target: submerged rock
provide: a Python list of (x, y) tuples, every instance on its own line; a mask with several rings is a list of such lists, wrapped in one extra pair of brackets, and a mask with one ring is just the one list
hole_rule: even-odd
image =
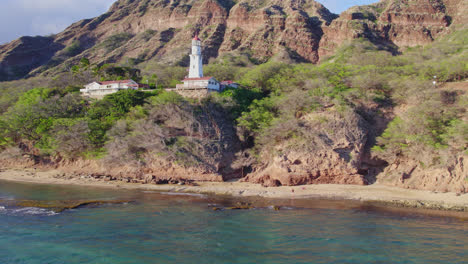
[(116, 204), (120, 204), (129, 203), (133, 201), (127, 200), (98, 200), (76, 201), (47, 201), (25, 200), (0, 200), (0, 204), (3, 204), (11, 206), (24, 207), (33, 207), (37, 208), (48, 209), (58, 213), (62, 212), (66, 210), (79, 208), (85, 206), (93, 205)]
[(226, 207), (226, 209), (231, 210), (245, 210), (254, 209), (255, 207), (250, 203), (241, 202), (237, 202), (234, 206), (230, 207)]
[(244, 202), (237, 202), (232, 206), (221, 207), (215, 206), (211, 207), (213, 211), (228, 210), (248, 210), (257, 208), (250, 203)]

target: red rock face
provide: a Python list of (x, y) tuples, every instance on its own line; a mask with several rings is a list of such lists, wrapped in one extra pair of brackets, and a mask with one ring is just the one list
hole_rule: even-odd
[(405, 0), (401, 1), (383, 0), (378, 3), (367, 6), (351, 8), (342, 14), (328, 26), (323, 27), (324, 35), (320, 42), (319, 55), (321, 57), (332, 55), (338, 47), (347, 41), (357, 38), (364, 37), (383, 44), (394, 45), (398, 47), (408, 47), (428, 44), (441, 35), (448, 33), (452, 24), (456, 26), (461, 25), (465, 25), (467, 21), (467, 3), (459, 0), (448, 0), (444, 1), (440, 0), (419, 0), (415, 1)]
[(448, 32), (454, 26), (465, 26), (468, 22), (467, 2), (463, 0), (384, 0), (374, 5), (352, 8), (337, 17), (320, 4), (312, 0), (236, 0), (141, 0), (127, 1), (121, 0), (114, 3), (108, 12), (96, 18), (83, 20), (73, 24), (62, 32), (51, 38), (23, 38), (6, 45), (0, 46), (0, 80), (14, 79), (47, 71), (52, 73), (67, 70), (67, 65), (75, 63), (82, 57), (87, 57), (94, 63), (107, 63), (118, 62), (131, 58), (136, 58), (141, 61), (154, 60), (160, 63), (177, 63), (189, 52), (191, 38), (197, 33), (203, 41), (205, 62), (220, 55), (231, 52), (247, 54), (259, 62), (265, 61), (278, 54), (286, 54), (294, 60), (315, 63), (324, 57), (332, 54), (342, 44), (353, 39), (363, 37), (384, 45), (395, 45), (399, 47), (421, 45), (427, 44), (437, 37)]
[[(113, 5), (108, 12), (97, 18), (79, 21), (54, 37), (51, 41), (57, 48), (43, 60), (25, 65), (2, 55), (0, 63), (10, 66), (23, 68), (21, 73), (4, 70), (3, 80), (23, 77), (26, 73), (35, 74), (51, 70), (50, 61), (54, 61), (53, 72), (65, 71), (65, 64), (69, 65), (74, 63), (82, 57), (87, 57), (94, 63), (106, 63), (117, 62), (130, 58), (137, 58), (141, 60), (155, 60), (161, 63), (176, 63), (189, 53), (190, 40), (197, 32), (204, 43), (204, 57), (206, 62), (211, 58), (215, 58), (224, 53), (231, 52), (248, 53), (251, 57), (263, 62), (279, 51), (286, 50), (300, 60), (314, 62), (318, 62), (318, 45), (322, 32), (320, 27), (322, 23), (329, 23), (333, 16), (327, 9), (312, 0), (289, 0), (285, 1), (275, 0), (258, 1), (248, 0), (237, 1), (195, 0), (160, 1), (154, 0), (144, 0), (126, 1), (120, 0)], [(21, 53), (21, 47), (14, 48), (10, 45), (0, 47), (0, 54)], [(72, 53), (65, 51), (73, 44), (79, 47)], [(34, 50), (48, 45), (35, 44)]]
[(251, 52), (253, 56), (259, 59), (271, 57), (286, 47), (290, 51), (300, 60), (316, 63), (318, 60), (318, 43), (322, 35), (321, 24), (329, 23), (335, 17), (321, 5), (313, 1), (271, 1), (271, 4), (264, 7), (255, 6), (255, 1), (242, 1), (232, 8), (227, 23), (226, 37), (220, 49), (221, 53), (229, 52), (237, 50)]
[[(327, 112), (309, 114), (301, 118), (305, 131), (304, 138), (299, 143), (292, 139), (273, 146), (268, 146), (261, 150), (259, 164), (253, 166), (253, 171), (243, 181), (259, 183), (265, 186), (291, 186), (309, 184), (347, 184), (364, 185), (368, 183), (362, 174), (364, 168), (363, 164), (369, 124), (356, 114), (351, 112), (346, 113), (344, 117), (339, 115), (334, 109)], [(324, 123), (318, 122), (319, 117), (329, 121)], [(335, 131), (330, 134), (326, 131)]]
[(452, 158), (447, 167), (433, 168), (422, 168), (419, 162), (412, 160), (398, 160), (386, 168), (377, 178), (377, 182), (392, 186), (396, 186), (404, 188), (419, 189), (444, 192), (468, 193), (468, 183), (465, 178), (468, 173), (466, 163), (466, 157), (459, 156)]

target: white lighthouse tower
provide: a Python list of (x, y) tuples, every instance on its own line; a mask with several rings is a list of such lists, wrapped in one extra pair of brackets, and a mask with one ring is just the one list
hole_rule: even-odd
[(192, 41), (192, 53), (190, 56), (190, 61), (189, 78), (200, 78), (204, 77), (203, 74), (203, 65), (202, 50), (201, 41), (198, 37), (196, 35)]
[(220, 91), (221, 86), (219, 82), (213, 77), (204, 77), (203, 72), (202, 48), (201, 44), (201, 40), (196, 35), (192, 41), (192, 51), (190, 55), (190, 63), (189, 74), (183, 81), (182, 79), (183, 84), (176, 84), (176, 91), (177, 91), (185, 96), (193, 96), (193, 94), (187, 94), (186, 92), (194, 91), (198, 91), (197, 93), (201, 91), (206, 94), (212, 91)]

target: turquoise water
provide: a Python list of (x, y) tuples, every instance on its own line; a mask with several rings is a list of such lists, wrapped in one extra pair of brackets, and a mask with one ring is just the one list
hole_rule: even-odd
[[(242, 211), (212, 211), (210, 204), (220, 206), (234, 202), (227, 198), (221, 199), (211, 197), (153, 193), (138, 191), (119, 191), (78, 187), (66, 187), (19, 184), (0, 182), (0, 199), (34, 199), (38, 200), (79, 199), (132, 199), (134, 203), (85, 207), (56, 214), (50, 211), (34, 208), (17, 208), (0, 205), (0, 264), (17, 263), (94, 263), (98, 264), (139, 263), (468, 263), (468, 223), (462, 219), (411, 213), (388, 212), (340, 203), (313, 200), (297, 202), (291, 201), (261, 201), (258, 209)], [(269, 208), (268, 204), (287, 204), (278, 212)]]

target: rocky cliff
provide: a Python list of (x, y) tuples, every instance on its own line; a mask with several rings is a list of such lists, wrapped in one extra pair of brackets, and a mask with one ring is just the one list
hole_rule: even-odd
[(261, 63), (277, 54), (301, 61), (316, 63), (322, 57), (332, 54), (339, 45), (351, 39), (363, 37), (383, 45), (396, 47), (420, 45), (428, 43), (438, 36), (445, 33), (451, 25), (465, 25), (467, 21), (466, 0), (419, 0), (415, 1), (385, 0), (373, 5), (352, 8), (339, 16), (332, 14), (322, 5), (312, 0), (266, 0), (262, 1), (246, 0), (233, 1), (229, 0), (119, 0), (104, 14), (96, 18), (83, 20), (73, 24), (62, 32), (52, 37), (24, 37), (0, 47), (0, 80), (9, 80), (50, 71), (56, 72), (66, 70), (82, 57), (87, 57), (95, 64), (118, 62), (124, 62), (130, 60), (137, 62), (152, 60), (163, 63), (182, 63), (189, 51), (188, 43), (192, 36), (198, 32), (204, 43), (205, 61), (225, 53), (242, 53)]
[(353, 184), (364, 185), (368, 183), (363, 175), (363, 161), (365, 157), (365, 146), (368, 140), (369, 124), (357, 114), (351, 111), (346, 113), (338, 113), (334, 108), (325, 111), (308, 114), (300, 118), (302, 130), (300, 140), (293, 138), (277, 144), (269, 145), (262, 150), (260, 156), (261, 162), (254, 166), (254, 171), (243, 180), (260, 184), (266, 186), (291, 186), (307, 184)]
[(351, 8), (341, 14), (339, 18), (335, 20), (328, 26), (323, 27), (324, 35), (320, 42), (319, 55), (321, 57), (333, 54), (337, 47), (350, 40), (358, 38), (366, 38), (377, 44), (394, 49), (404, 47), (410, 47), (427, 44), (431, 42), (440, 35), (447, 34), (451, 25), (459, 26), (466, 24), (468, 20), (466, 15), (467, 7), (466, 1), (456, 0), (429, 0), (407, 1), (382, 0), (378, 3), (366, 6), (359, 6)]
[(460, 155), (456, 156), (450, 156), (450, 160), (448, 165), (432, 168), (428, 168), (421, 166), (420, 162), (410, 159), (402, 159), (396, 161), (386, 168), (378, 177), (377, 182), (388, 185), (414, 189), (419, 189), (443, 192), (468, 193), (468, 183), (466, 179), (468, 172), (466, 164), (466, 156)]
[(134, 58), (138, 61), (154, 60), (173, 63), (181, 62), (189, 51), (188, 43), (194, 34), (199, 34), (204, 43), (205, 62), (227, 52), (243, 52), (260, 62), (285, 49), (300, 60), (318, 62), (318, 43), (322, 34), (321, 25), (330, 22), (335, 17), (325, 7), (311, 0), (278, 1), (280, 0), (258, 1), (245, 0), (241, 1), (217, 0), (189, 0), (167, 1), (146, 0), (128, 1), (120, 0), (115, 3), (108, 12), (96, 18), (77, 22), (47, 41), (51, 43), (43, 43), (35, 39), (36, 45), (30, 45), (33, 51), (46, 47), (50, 48), (51, 52), (47, 52), (33, 63), (26, 64), (17, 59), (18, 55), (24, 53), (26, 48), (13, 43), (0, 47), (0, 56), (2, 65), (21, 68), (21, 72), (4, 68), (1, 78), (5, 80), (21, 77), (30, 72), (36, 74), (58, 66), (64, 71), (81, 57), (86, 57), (95, 63), (119, 62)]
[[(406, 188), (430, 190), (438, 192), (445, 192), (468, 193), (468, 168), (467, 164), (468, 152), (460, 150), (468, 143), (466, 140), (464, 142), (450, 143), (448, 147), (437, 150), (425, 149), (417, 151), (417, 155), (397, 155), (387, 160), (389, 164), (376, 178), (378, 183)], [(459, 119), (466, 126), (456, 129), (464, 136), (468, 135), (468, 113), (466, 110), (468, 99), (468, 81), (447, 83), (438, 88), (438, 92), (442, 91), (442, 94), (451, 93), (454, 97), (456, 101), (448, 102), (443, 106), (442, 111), (449, 111), (459, 103), (460, 110)], [(399, 117), (404, 117), (415, 103), (401, 107), (397, 107), (395, 111)], [(437, 163), (437, 159), (442, 160)]]

